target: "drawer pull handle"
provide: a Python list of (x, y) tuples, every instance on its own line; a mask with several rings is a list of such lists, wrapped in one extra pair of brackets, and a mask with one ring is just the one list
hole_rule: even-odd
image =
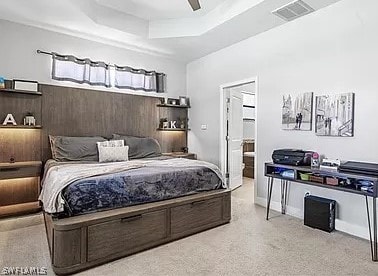
[(10, 171), (17, 171), (21, 169), (19, 168), (1, 168), (0, 171), (5, 171), (3, 172)]
[(122, 223), (127, 222), (129, 222), (141, 219), (142, 217), (141, 213), (140, 215), (133, 216), (129, 217), (123, 218), (121, 220)]
[(203, 201), (196, 201), (191, 203), (192, 206), (201, 205), (205, 203), (207, 203), (207, 201), (205, 200), (201, 200)]

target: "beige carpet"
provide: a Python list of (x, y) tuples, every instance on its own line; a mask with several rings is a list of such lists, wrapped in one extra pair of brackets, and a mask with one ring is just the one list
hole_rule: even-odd
[[(303, 226), (302, 220), (272, 212), (272, 219), (268, 222), (264, 220), (265, 208), (253, 205), (253, 187), (251, 181), (246, 181), (245, 185), (233, 192), (232, 203), (232, 223), (196, 235), (100, 266), (84, 272), (77, 275), (378, 275), (378, 264), (370, 261), (369, 242), (339, 232), (335, 232), (330, 234)], [(54, 275), (51, 268), (42, 215), (35, 215), (10, 219), (0, 220), (0, 273), (3, 266), (47, 266), (49, 275)]]

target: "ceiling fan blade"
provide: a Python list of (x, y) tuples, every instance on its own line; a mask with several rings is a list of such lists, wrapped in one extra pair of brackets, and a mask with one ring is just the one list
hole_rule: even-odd
[(194, 12), (195, 11), (199, 9), (201, 9), (201, 7), (199, 1), (200, 0), (188, 0), (188, 1), (190, 4)]

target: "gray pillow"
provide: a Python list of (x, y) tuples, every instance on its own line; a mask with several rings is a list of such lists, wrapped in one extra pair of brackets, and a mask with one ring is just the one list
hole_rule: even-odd
[(53, 136), (49, 135), (49, 137), (52, 154), (53, 159), (57, 161), (98, 161), (98, 155), (97, 142), (103, 142), (108, 140), (102, 137), (77, 137), (57, 136)]
[(122, 139), (125, 141), (125, 145), (130, 147), (129, 148), (129, 159), (137, 159), (149, 157), (156, 157), (161, 156), (161, 148), (158, 141), (156, 139), (148, 137), (141, 137), (129, 136), (125, 135), (113, 134), (113, 139)]

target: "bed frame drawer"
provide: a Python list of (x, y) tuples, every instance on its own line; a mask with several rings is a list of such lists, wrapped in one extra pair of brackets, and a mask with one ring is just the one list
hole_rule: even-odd
[(223, 220), (222, 213), (222, 204), (223, 202), (221, 197), (210, 199), (207, 200), (195, 201), (191, 203), (175, 207), (171, 209), (171, 233), (173, 237), (179, 237), (187, 235), (191, 233), (199, 231), (202, 228), (209, 228), (209, 225), (216, 224)]
[(64, 274), (70, 274), (148, 249), (186, 236), (228, 223), (231, 218), (231, 192), (227, 190), (215, 190), (173, 199), (137, 205), (62, 219), (54, 218), (50, 214), (44, 213), (49, 246), (52, 257), (52, 266), (55, 273), (59, 275)]
[(163, 210), (131, 216), (116, 220), (99, 224), (88, 226), (88, 261), (91, 261), (113, 255), (121, 254), (132, 253), (127, 251), (134, 251), (143, 246), (155, 241), (164, 240), (167, 236), (167, 209)]

